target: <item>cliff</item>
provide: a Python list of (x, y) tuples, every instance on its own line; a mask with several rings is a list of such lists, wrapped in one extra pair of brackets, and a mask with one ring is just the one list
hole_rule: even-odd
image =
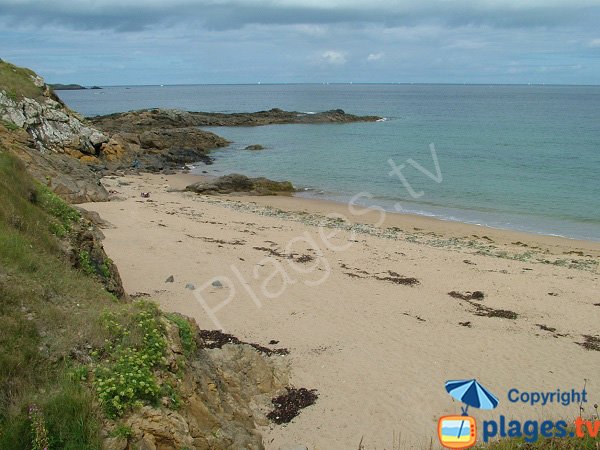
[(244, 343), (230, 336), (199, 330), (194, 322), (180, 315), (163, 313), (150, 299), (130, 298), (123, 289), (118, 270), (102, 247), (102, 219), (68, 204), (76, 202), (106, 200), (109, 195), (99, 182), (101, 174), (124, 167), (134, 171), (128, 161), (151, 153), (147, 160), (175, 165), (206, 152), (210, 146), (227, 143), (212, 133), (200, 132), (195, 148), (173, 148), (172, 135), (184, 142), (186, 133), (166, 133), (166, 145), (153, 135), (119, 142), (67, 108), (35, 73), (0, 60), (0, 258), (0, 448), (15, 450), (36, 448), (107, 449), (262, 449), (264, 444), (255, 426), (268, 424), (267, 412), (272, 399), (288, 385), (285, 351)]
[(147, 299), (129, 299), (123, 290), (117, 268), (102, 249), (101, 219), (71, 207), (46, 187), (30, 178), (22, 162), (0, 143), (0, 321), (3, 331), (0, 335), (0, 448), (15, 450), (35, 448), (112, 449), (261, 449), (263, 445), (255, 424), (269, 424), (266, 414), (271, 399), (288, 385), (287, 365), (280, 351), (249, 345), (226, 336), (216, 346), (214, 333), (203, 334), (192, 321), (182, 316), (163, 313)]

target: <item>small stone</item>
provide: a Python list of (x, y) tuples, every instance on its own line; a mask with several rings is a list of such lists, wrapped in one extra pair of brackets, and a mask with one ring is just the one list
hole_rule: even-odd
[(187, 289), (191, 290), (195, 290), (195, 285), (191, 283), (187, 283), (185, 287)]
[(165, 281), (165, 283), (173, 283), (175, 280), (173, 275), (169, 276)]
[(223, 287), (223, 284), (218, 280), (216, 280), (212, 282), (212, 286), (214, 287), (221, 288)]

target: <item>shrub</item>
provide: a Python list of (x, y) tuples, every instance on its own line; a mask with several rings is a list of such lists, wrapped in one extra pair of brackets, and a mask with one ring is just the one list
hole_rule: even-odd
[[(94, 372), (95, 377), (94, 386), (107, 415), (112, 418), (119, 417), (130, 408), (135, 406), (152, 403), (158, 399), (160, 392), (159, 384), (153, 370), (165, 365), (166, 361), (164, 357), (167, 344), (164, 330), (159, 321), (159, 314), (156, 306), (149, 303), (140, 303), (136, 305), (140, 310), (135, 316), (133, 322), (133, 337), (127, 327), (123, 323), (119, 322), (114, 314), (105, 315), (105, 326), (113, 338), (105, 349), (106, 359), (100, 363)], [(141, 342), (135, 342), (136, 334), (141, 335)]]
[(192, 325), (190, 324), (188, 320), (180, 315), (171, 313), (167, 315), (168, 319), (172, 321), (178, 328), (181, 341), (185, 355), (189, 357), (195, 351), (196, 347), (196, 342)]

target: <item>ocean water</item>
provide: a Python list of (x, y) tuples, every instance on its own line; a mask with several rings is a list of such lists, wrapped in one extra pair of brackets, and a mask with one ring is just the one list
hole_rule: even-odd
[[(197, 167), (215, 174), (236, 172), (290, 181), (305, 190), (299, 195), (345, 201), (360, 193), (357, 203), (381, 206), (390, 211), (396, 210), (495, 227), (600, 241), (600, 86), (428, 85), (226, 85), (113, 87), (97, 90), (59, 92), (62, 99), (72, 108), (87, 116), (150, 107), (176, 108), (200, 111), (234, 112), (263, 110), (275, 107), (307, 113), (339, 108), (354, 114), (372, 114), (385, 117), (385, 121), (370, 123), (305, 125), (278, 125), (248, 128), (206, 128), (234, 142), (229, 148), (214, 151), (215, 165)], [(243, 150), (249, 144), (261, 144), (267, 148), (262, 151)], [(390, 162), (401, 170), (404, 181), (393, 170)]]

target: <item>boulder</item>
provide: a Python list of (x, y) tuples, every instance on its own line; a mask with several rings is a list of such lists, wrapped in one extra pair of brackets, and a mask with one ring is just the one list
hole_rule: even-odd
[(241, 193), (249, 193), (257, 195), (273, 195), (283, 193), (293, 193), (295, 190), (291, 183), (287, 181), (275, 181), (264, 178), (250, 178), (244, 175), (238, 174), (229, 174), (210, 181), (203, 181), (195, 183), (186, 187), (187, 191), (195, 192), (201, 194), (218, 194)]
[(254, 144), (245, 147), (245, 150), (253, 150), (251, 151), (263, 150), (265, 147), (259, 144)]

